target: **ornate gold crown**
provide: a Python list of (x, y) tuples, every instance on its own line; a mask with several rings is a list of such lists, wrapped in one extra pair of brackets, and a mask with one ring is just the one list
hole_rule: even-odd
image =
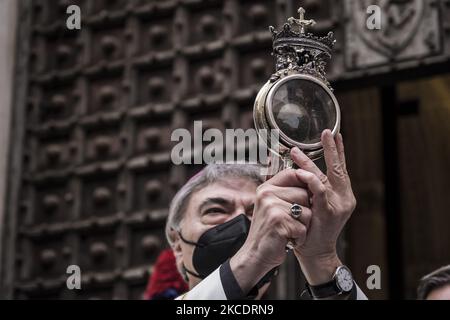
[[(269, 28), (272, 34), (273, 42), (273, 54), (276, 59), (276, 72), (284, 70), (295, 70), (301, 73), (309, 74), (317, 77), (323, 81), (329, 86), (329, 84), (325, 77), (325, 68), (327, 63), (331, 58), (333, 48), (336, 41), (333, 32), (329, 32), (327, 36), (323, 37), (318, 37), (311, 33), (306, 33), (306, 27), (313, 26), (317, 23), (313, 20), (305, 20), (305, 11), (302, 7), (298, 9), (299, 19), (289, 18), (287, 23), (284, 24), (282, 30), (278, 31), (272, 26)], [(277, 77), (276, 73), (273, 77)]]

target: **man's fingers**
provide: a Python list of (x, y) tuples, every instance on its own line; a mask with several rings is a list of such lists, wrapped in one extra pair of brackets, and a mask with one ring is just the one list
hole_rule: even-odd
[[(272, 215), (272, 222), (274, 228), (279, 228), (279, 230), (297, 230), (301, 229), (308, 228), (310, 224), (312, 216), (312, 210), (302, 205), (302, 211), (298, 219), (291, 216), (291, 208), (292, 204), (288, 202), (279, 199), (272, 202), (272, 206), (268, 212)], [(286, 233), (283, 235), (287, 237)], [(294, 238), (291, 234), (291, 238)]]
[(310, 196), (307, 189), (305, 183), (305, 188), (291, 187), (286, 187), (270, 186), (272, 193), (277, 197), (291, 204), (297, 203), (298, 204), (305, 207), (310, 207)]
[[(312, 212), (309, 208), (302, 206), (302, 212), (299, 218), (298, 217), (298, 222), (299, 222), (307, 228), (305, 229), (308, 229), (311, 221), (312, 216)], [(295, 220), (293, 217), (292, 219), (295, 221)]]
[(328, 205), (327, 196), (327, 188), (325, 184), (320, 181), (316, 175), (302, 169), (297, 169), (296, 173), (300, 180), (301, 180), (307, 184), (310, 191), (312, 192), (314, 201), (317, 201), (317, 205), (324, 208)]
[(270, 179), (266, 181), (266, 183), (272, 185), (282, 187), (306, 187), (305, 183), (298, 179), (297, 175), (295, 174), (295, 170), (291, 169), (287, 169), (282, 171), (281, 171), (274, 176)]
[(305, 242), (307, 235), (308, 231), (308, 227), (304, 224), (299, 221), (293, 221), (295, 222), (291, 224), (289, 230), (290, 231), (287, 237), (287, 239), (291, 240), (293, 242), (294, 246), (298, 246), (303, 244)]
[(343, 163), (340, 158), (340, 157), (336, 143), (331, 131), (327, 129), (322, 134), (322, 143), (324, 150), (324, 156), (327, 168), (327, 175), (330, 180), (335, 181), (340, 181), (344, 180), (346, 175), (344, 170)]
[(305, 153), (298, 148), (296, 147), (291, 150), (291, 157), (294, 162), (302, 169), (310, 172), (318, 176), (319, 177), (324, 174), (322, 172), (310, 158), (304, 154)]
[[(296, 220), (290, 217), (286, 217), (288, 218), (284, 221), (287, 223), (279, 227), (279, 235), (289, 241), (294, 242), (295, 246), (303, 244), (306, 238), (307, 234), (308, 226), (304, 223), (298, 220)], [(309, 221), (307, 223), (309, 226)]]
[(339, 159), (342, 164), (344, 172), (346, 173), (347, 172), (346, 167), (345, 150), (343, 141), (343, 137), (341, 133), (339, 133), (336, 138), (336, 142), (337, 150), (339, 155)]

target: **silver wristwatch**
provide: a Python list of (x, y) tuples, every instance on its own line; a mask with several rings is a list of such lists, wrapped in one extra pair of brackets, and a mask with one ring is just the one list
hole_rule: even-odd
[(310, 294), (313, 298), (320, 299), (326, 298), (338, 295), (350, 293), (354, 287), (354, 280), (349, 268), (344, 265), (337, 268), (333, 276), (332, 280), (326, 283), (319, 285), (311, 286), (313, 285), (306, 284), (307, 289)]

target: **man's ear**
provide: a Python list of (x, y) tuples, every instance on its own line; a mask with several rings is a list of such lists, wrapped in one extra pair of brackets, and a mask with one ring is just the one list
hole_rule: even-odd
[(176, 259), (177, 266), (182, 265), (183, 257), (183, 255), (181, 247), (181, 239), (179, 235), (175, 230), (171, 229), (169, 233), (170, 238), (172, 241), (171, 247), (173, 252)]
[(181, 238), (178, 233), (174, 230), (172, 228), (170, 232), (169, 231), (169, 236), (171, 240), (171, 246), (173, 253), (175, 257), (177, 270), (182, 276), (186, 283), (189, 283), (189, 279), (184, 269), (183, 254), (181, 247)]

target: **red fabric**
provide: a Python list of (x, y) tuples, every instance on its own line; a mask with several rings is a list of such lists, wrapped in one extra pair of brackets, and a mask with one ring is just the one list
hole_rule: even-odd
[(155, 266), (148, 283), (147, 288), (144, 294), (144, 299), (152, 299), (155, 295), (159, 295), (169, 289), (173, 289), (177, 291), (180, 295), (188, 290), (188, 286), (179, 273), (176, 266), (176, 262), (175, 257), (171, 249), (166, 250), (162, 251), (158, 258)]

